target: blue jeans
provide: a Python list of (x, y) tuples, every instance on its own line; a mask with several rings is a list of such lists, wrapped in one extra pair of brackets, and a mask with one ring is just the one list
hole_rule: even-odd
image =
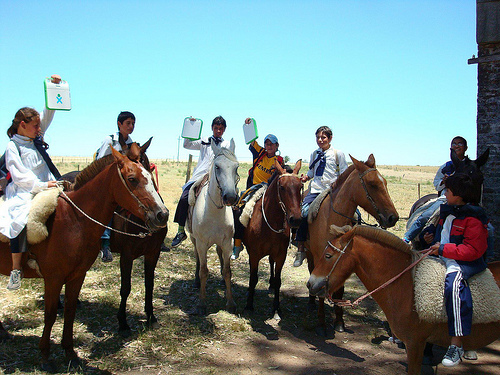
[(444, 203), (442, 200), (438, 199), (433, 203), (424, 211), (420, 215), (413, 223), (408, 229), (404, 235), (405, 238), (411, 241), (420, 233), (429, 219), (432, 215), (440, 206), (440, 205)]

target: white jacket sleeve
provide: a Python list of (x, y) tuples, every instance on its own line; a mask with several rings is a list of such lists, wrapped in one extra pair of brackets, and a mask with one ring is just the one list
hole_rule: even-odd
[(107, 136), (103, 141), (99, 149), (96, 159), (99, 159), (109, 154), (111, 154), (112, 141), (111, 137)]
[(337, 151), (338, 160), (339, 166), (338, 164), (339, 170), (339, 175), (343, 173), (348, 167), (346, 160), (345, 154), (342, 151), (338, 150)]
[(435, 189), (439, 192), (441, 192), (445, 187), (444, 183), (442, 183), (444, 177), (444, 173), (442, 171), (443, 169), (446, 165), (446, 163), (440, 167), (436, 173), (433, 183), (435, 187)]
[[(307, 174), (307, 175), (311, 180), (314, 176), (314, 168), (312, 169), (308, 169)], [(315, 158), (316, 151), (313, 151), (313, 152), (310, 157), (309, 168), (313, 162), (314, 162)]]
[(47, 188), (48, 188), (48, 182), (41, 182), (38, 178), (32, 171), (24, 166), (17, 148), (13, 141), (12, 141), (8, 143), (5, 155), (7, 168), (11, 174), (12, 182), (17, 185), (22, 189), (26, 191), (29, 191), (35, 194)]
[(183, 146), (185, 149), (194, 150), (200, 150), (202, 145), (201, 143), (201, 139), (199, 140), (192, 141), (186, 138), (184, 140)]

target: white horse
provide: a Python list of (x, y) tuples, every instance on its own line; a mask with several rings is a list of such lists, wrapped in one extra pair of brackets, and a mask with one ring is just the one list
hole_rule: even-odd
[(188, 227), (199, 265), (200, 289), (200, 298), (197, 313), (201, 315), (206, 315), (206, 281), (208, 276), (207, 257), (207, 251), (215, 243), (221, 264), (221, 272), (225, 282), (226, 290), (226, 309), (230, 312), (235, 312), (236, 306), (233, 300), (231, 288), (231, 279), (230, 258), (232, 251), (232, 240), (234, 232), (234, 222), (231, 205), (235, 204), (238, 198), (237, 186), (239, 179), (237, 172), (239, 164), (234, 154), (235, 146), (233, 139), (231, 139), (230, 148), (219, 147), (212, 142), (211, 146), (214, 156), (208, 175), (208, 182), (202, 187), (194, 205), (190, 207), (190, 214), (191, 220), (188, 220)]

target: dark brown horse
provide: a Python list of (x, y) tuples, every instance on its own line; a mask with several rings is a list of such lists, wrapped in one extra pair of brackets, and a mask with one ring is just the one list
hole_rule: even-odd
[[(332, 241), (334, 247), (328, 246), (324, 249), (321, 258), (317, 259), (316, 266), (308, 282), (308, 286), (311, 293), (330, 297), (334, 291), (341, 287), (351, 274), (355, 273), (370, 292), (404, 270), (413, 261), (407, 245), (397, 237), (380, 229), (360, 226), (351, 230), (341, 237)], [(450, 344), (447, 323), (431, 323), (420, 320), (415, 308), (413, 280), (410, 272), (405, 272), (400, 278), (372, 295), (384, 312), (392, 330), (406, 345), (408, 368), (409, 375), (417, 375), (421, 373), (421, 365), (426, 342), (446, 347)], [(474, 324), (470, 336), (463, 337), (463, 345), (466, 350), (474, 350), (482, 347), (500, 338), (500, 322), (484, 324)], [(498, 285), (500, 285), (500, 262), (496, 262), (489, 265)], [(341, 255), (340, 250), (346, 251)]]
[[(386, 228), (394, 226), (399, 218), (398, 214), (388, 193), (386, 181), (376, 168), (374, 155), (370, 155), (365, 163), (359, 161), (351, 156), (353, 163), (337, 180), (332, 187), (331, 192), (322, 203), (316, 218), (309, 226), (309, 239), (306, 244), (309, 270), (312, 274), (316, 260), (320, 258), (326, 245), (330, 226), (333, 224), (338, 226), (351, 225), (356, 221), (353, 217), (357, 207), (361, 207), (376, 219), (381, 226)], [(317, 330), (318, 334), (326, 337), (327, 331), (324, 307), (324, 298), (319, 298), (318, 314), (319, 324)], [(335, 312), (336, 316), (334, 326), (337, 331), (344, 331), (343, 311), (341, 307), (335, 305)], [(344, 291), (343, 287), (338, 290), (335, 298), (341, 299)], [(310, 296), (309, 303), (313, 306), (316, 297)]]
[(274, 298), (272, 314), (277, 318), (276, 314), (281, 315), (279, 296), (281, 284), (281, 273), (286, 257), (290, 239), (290, 228), (297, 228), (301, 220), (301, 212), (300, 208), (302, 184), (298, 175), (301, 165), (300, 159), (296, 164), (292, 174), (287, 173), (276, 161), (275, 166), (278, 174), (270, 184), (262, 197), (256, 201), (252, 215), (244, 232), (243, 241), (249, 255), (250, 277), (246, 310), (253, 310), (253, 302), (258, 276), (258, 265), (260, 260), (268, 254), (271, 271), (270, 285), (274, 290)]
[[(79, 359), (73, 345), (73, 326), (77, 301), (86, 273), (94, 262), (99, 252), (99, 246), (103, 228), (99, 223), (109, 223), (117, 204), (122, 206), (145, 221), (148, 228), (153, 231), (167, 226), (168, 212), (154, 188), (149, 174), (143, 167), (112, 149), (115, 163), (107, 166), (104, 158), (94, 162), (81, 173), (77, 179), (75, 190), (59, 197), (55, 213), (51, 215), (47, 223), (49, 234), (48, 238), (40, 243), (29, 247), (29, 252), (24, 254), (23, 264), (24, 276), (30, 278), (40, 277), (37, 272), (26, 265), (28, 258), (35, 258), (45, 283), (45, 314), (43, 334), (39, 345), (42, 356), (42, 369), (54, 372), (54, 367), (50, 360), (50, 334), (57, 315), (57, 307), (62, 286), (65, 285), (65, 297), (63, 337), (61, 343), (71, 367), (79, 367)], [(12, 271), (11, 254), (8, 244), (2, 243), (0, 247), (0, 273), (7, 275)]]

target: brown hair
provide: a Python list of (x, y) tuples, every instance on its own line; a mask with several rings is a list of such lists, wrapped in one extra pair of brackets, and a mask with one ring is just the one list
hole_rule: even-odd
[(29, 107), (23, 107), (17, 111), (13, 120), (12, 119), (12, 124), (7, 131), (7, 135), (11, 138), (18, 133), (18, 129), (21, 122), (27, 123), (31, 121), (40, 114), (34, 109)]

